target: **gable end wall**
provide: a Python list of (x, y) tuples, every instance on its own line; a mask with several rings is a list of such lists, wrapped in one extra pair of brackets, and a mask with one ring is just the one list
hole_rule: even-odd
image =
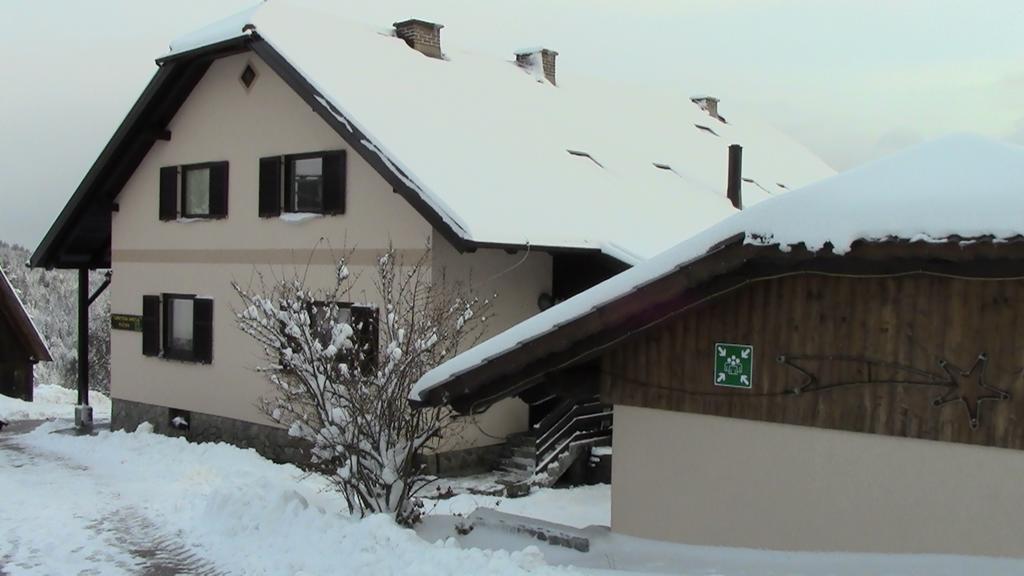
[[(373, 267), (377, 257), (390, 243), (411, 261), (417, 259), (429, 241), (435, 246), (434, 274), (444, 270), (453, 277), (480, 279), (480, 293), (502, 293), (498, 314), (489, 335), (536, 312), (536, 295), (550, 289), (551, 261), (547, 254), (534, 253), (512, 271), (501, 273), (523, 259), (498, 250), (481, 250), (472, 254), (459, 254), (292, 90), (252, 52), (216, 60), (169, 126), (171, 141), (158, 141), (122, 191), (112, 225), (112, 312), (142, 315), (142, 295), (169, 293), (197, 294), (214, 299), (214, 361), (209, 366), (145, 357), (141, 355), (141, 334), (114, 330), (112, 334), (112, 396), (133, 402), (181, 409), (253, 422), (268, 423), (255, 404), (270, 388), (252, 369), (260, 361), (260, 349), (236, 329), (232, 308), (238, 301), (229, 283), (235, 280), (248, 287), (257, 274), (308, 274), (309, 284), (325, 286), (333, 280), (336, 258), (354, 248), (350, 268), (360, 279), (352, 293), (355, 301), (373, 303)], [(260, 157), (335, 149), (348, 149), (347, 214), (290, 223), (279, 218), (263, 219), (258, 216), (258, 162)], [(229, 216), (221, 221), (159, 221), (159, 171), (161, 167), (224, 160), (229, 162)], [(525, 428), (525, 408), (517, 399), (483, 417), (491, 423), (470, 428), (457, 443), (459, 447), (496, 443), (505, 434)], [(237, 78), (248, 63), (258, 71), (258, 78), (248, 92)]]

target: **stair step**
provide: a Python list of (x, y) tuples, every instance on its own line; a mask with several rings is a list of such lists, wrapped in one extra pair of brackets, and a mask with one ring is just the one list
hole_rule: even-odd
[(536, 446), (536, 437), (530, 434), (524, 433), (516, 433), (518, 434), (513, 434), (506, 437), (506, 446), (513, 447)]
[(510, 462), (503, 461), (498, 463), (498, 469), (503, 469), (521, 471), (526, 471), (531, 472), (536, 469), (536, 465), (532, 463)]
[(536, 461), (534, 458), (512, 457), (510, 458), (505, 458), (501, 459), (500, 463), (503, 464), (523, 467), (527, 467), (531, 468), (536, 467)]
[(537, 455), (537, 451), (535, 447), (531, 446), (511, 447), (505, 446), (501, 453), (501, 458), (523, 458), (536, 459)]
[(499, 466), (496, 472), (504, 473), (518, 477), (523, 477), (532, 476), (534, 472), (534, 468), (522, 468), (506, 466)]

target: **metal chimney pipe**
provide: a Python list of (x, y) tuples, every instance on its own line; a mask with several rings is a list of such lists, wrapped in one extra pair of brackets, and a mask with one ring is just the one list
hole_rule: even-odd
[(729, 148), (728, 178), (727, 187), (727, 196), (733, 206), (740, 210), (743, 210), (741, 189), (742, 183), (742, 146), (733, 143)]

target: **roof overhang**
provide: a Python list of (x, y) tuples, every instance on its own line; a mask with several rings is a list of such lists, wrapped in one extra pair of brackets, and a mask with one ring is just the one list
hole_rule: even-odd
[(35, 362), (52, 360), (50, 353), (45, 343), (28, 314), (13, 287), (9, 282), (2, 269), (0, 269), (0, 320), (6, 319), (8, 324), (12, 326), (16, 336), (31, 356), (31, 360)]
[(950, 238), (941, 243), (920, 241), (892, 240), (855, 243), (849, 252), (837, 255), (829, 247), (814, 252), (800, 245), (783, 250), (776, 245), (748, 244), (741, 233), (715, 246), (704, 255), (666, 275), (636, 289), (546, 333), (518, 343), (515, 347), (451, 377), (428, 390), (415, 405), (450, 406), (460, 413), (478, 413), (499, 400), (513, 396), (545, 380), (548, 375), (596, 358), (606, 349), (624, 342), (646, 330), (699, 307), (718, 297), (751, 283), (790, 274), (839, 274), (851, 276), (926, 274), (973, 278), (1024, 278), (1024, 238), (994, 241), (990, 238)]
[(34, 267), (57, 268), (110, 268), (111, 213), (116, 210), (116, 197), (157, 140), (171, 138), (167, 126), (215, 59), (247, 50), (251, 39), (244, 37), (220, 43), (158, 62), (159, 68), (86, 175), (31, 257), (30, 265)]
[(452, 215), (445, 214), (429, 202), (412, 177), (400, 168), (401, 164), (386, 156), (378, 145), (338, 110), (273, 46), (253, 31), (237, 37), (171, 55), (157, 60), (158, 70), (78, 187), (30, 259), (30, 266), (50, 268), (84, 268), (97, 269), (110, 267), (111, 213), (116, 210), (116, 197), (157, 140), (172, 138), (167, 127), (215, 59), (252, 50), (276, 73), (355, 151), (460, 252), (471, 252), (478, 249), (533, 250), (556, 253), (561, 252), (603, 253), (596, 247), (550, 246), (521, 243), (476, 242)]

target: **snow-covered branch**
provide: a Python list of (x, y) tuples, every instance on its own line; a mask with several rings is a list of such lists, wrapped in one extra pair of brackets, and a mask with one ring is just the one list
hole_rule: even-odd
[(403, 524), (416, 523), (421, 512), (417, 493), (434, 478), (424, 474), (416, 459), (423, 449), (452, 428), (450, 413), (442, 409), (413, 410), (406, 401), (413, 384), (426, 372), (480, 339), (491, 301), (474, 298), (463, 286), (432, 282), (430, 248), (416, 262), (402, 262), (394, 249), (387, 249), (376, 262), (374, 306), (349, 303), (352, 281), (346, 258), (339, 261), (334, 284), (321, 290), (306, 285), (305, 275), (269, 281), (260, 275), (255, 290), (233, 285), (243, 304), (235, 313), (241, 330), (261, 345), (265, 361), (258, 369), (274, 385), (275, 395), (262, 399), (261, 408), (273, 420), (287, 427), (290, 435), (309, 442), (308, 470), (325, 475), (345, 498), (351, 510), (361, 514), (391, 512)]

